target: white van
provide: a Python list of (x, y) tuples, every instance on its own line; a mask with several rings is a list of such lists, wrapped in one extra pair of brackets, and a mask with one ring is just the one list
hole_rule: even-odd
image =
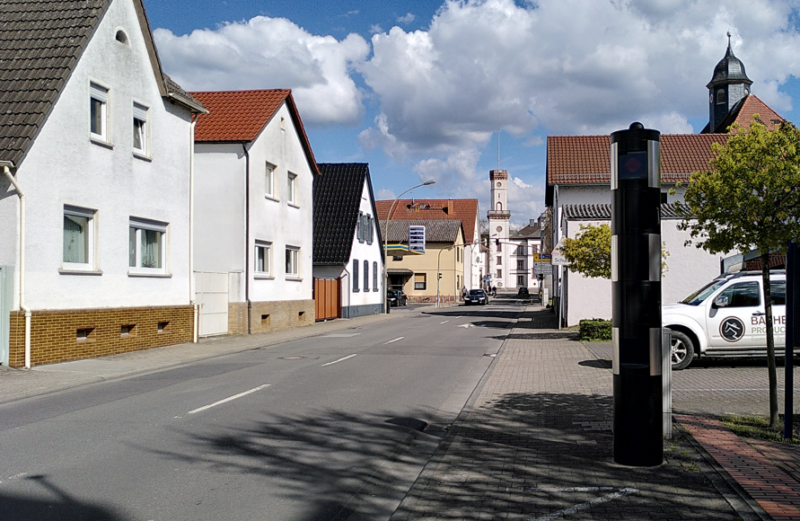
[[(694, 358), (701, 356), (764, 356), (766, 352), (766, 316), (763, 296), (761, 272), (750, 271), (722, 275), (677, 304), (666, 305), (662, 309), (662, 326), (670, 329), (672, 336), (671, 347), (672, 369), (679, 370), (688, 367)], [(770, 275), (770, 289), (772, 304), (774, 342), (776, 356), (783, 356), (785, 349), (786, 313), (785, 301), (786, 289), (785, 270), (771, 270)]]

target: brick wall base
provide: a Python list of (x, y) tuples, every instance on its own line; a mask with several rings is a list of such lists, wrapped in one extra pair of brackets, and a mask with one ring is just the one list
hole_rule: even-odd
[[(32, 311), (31, 319), (31, 366), (91, 358), (183, 343), (192, 341), (194, 334), (194, 308), (190, 305), (186, 306)], [(23, 311), (12, 311), (10, 317), (9, 367), (24, 367), (25, 333), (25, 317)]]
[[(294, 327), (311, 325), (315, 323), (315, 300), (299, 300), (297, 301), (258, 302), (251, 302), (251, 330), (252, 334), (263, 333)], [(228, 333), (234, 335), (247, 334), (247, 303), (229, 303), (228, 309), (229, 323)]]

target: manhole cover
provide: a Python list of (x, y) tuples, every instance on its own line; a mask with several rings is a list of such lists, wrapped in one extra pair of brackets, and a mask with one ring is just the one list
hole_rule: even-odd
[(296, 360), (305, 359), (308, 357), (302, 356), (287, 356), (283, 357), (279, 357), (279, 359), (284, 360)]

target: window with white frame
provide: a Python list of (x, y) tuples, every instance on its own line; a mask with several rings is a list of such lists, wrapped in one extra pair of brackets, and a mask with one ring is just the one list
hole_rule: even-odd
[(107, 121), (108, 115), (108, 96), (109, 90), (95, 83), (90, 83), (90, 134), (92, 138), (103, 141), (108, 141)]
[(265, 172), (265, 193), (266, 197), (272, 198), (276, 198), (275, 189), (275, 171), (276, 167), (272, 164), (267, 162)]
[(148, 108), (135, 102), (133, 105), (133, 146), (134, 152), (143, 155), (148, 155)]
[(131, 217), (129, 223), (129, 272), (136, 273), (154, 274), (166, 272), (166, 244), (167, 224), (150, 220)]
[(287, 246), (285, 252), (285, 272), (287, 277), (295, 278), (299, 278), (299, 248)]
[(262, 275), (271, 275), (271, 243), (263, 241), (256, 241), (255, 246), (255, 273)]
[(288, 173), (287, 194), (287, 200), (290, 204), (297, 205), (297, 175), (292, 173)]
[(63, 248), (62, 265), (64, 269), (89, 270), (94, 269), (94, 227), (95, 211), (88, 209), (65, 205), (63, 221)]

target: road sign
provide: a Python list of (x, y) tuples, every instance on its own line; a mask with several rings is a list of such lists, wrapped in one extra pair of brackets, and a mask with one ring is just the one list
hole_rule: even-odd
[(534, 252), (533, 257), (534, 262), (546, 263), (550, 263), (551, 261), (551, 254), (535, 253)]
[(534, 262), (534, 274), (539, 275), (548, 275), (552, 274), (552, 264), (548, 262)]
[(425, 226), (415, 225), (410, 225), (408, 233), (408, 246), (410, 251), (414, 251), (424, 253), (425, 249), (426, 236), (425, 231)]

